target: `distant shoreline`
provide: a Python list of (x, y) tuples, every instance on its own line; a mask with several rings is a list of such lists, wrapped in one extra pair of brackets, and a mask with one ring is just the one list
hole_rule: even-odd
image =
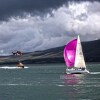
[[(52, 48), (47, 50), (38, 51), (34, 52), (31, 52), (23, 53), (23, 55), (19, 55), (15, 56), (17, 55), (4, 56), (0, 56), (0, 65), (5, 65), (9, 64), (9, 65), (13, 64), (17, 64), (19, 60), (25, 64), (43, 64), (58, 63), (65, 63), (64, 60), (63, 55), (63, 51), (65, 46), (61, 46), (61, 47)], [(100, 46), (97, 45), (100, 44), (100, 40), (94, 40), (96, 41), (82, 42), (82, 45), (84, 56), (86, 63), (98, 63), (99, 65), (100, 61)]]

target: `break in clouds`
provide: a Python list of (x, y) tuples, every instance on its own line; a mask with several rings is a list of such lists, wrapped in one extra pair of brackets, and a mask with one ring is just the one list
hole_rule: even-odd
[(55, 9), (56, 8), (50, 9), (50, 11), (49, 12), (45, 12), (44, 14), (37, 11), (37, 14), (32, 13), (24, 12), (24, 16), (23, 17), (17, 16), (19, 15), (15, 16), (9, 17), (9, 20), (6, 21), (4, 20), (0, 22), (0, 47), (1, 53), (6, 52), (6, 53), (10, 53), (15, 50), (20, 50), (26, 52), (41, 50), (47, 49), (51, 48), (65, 45), (68, 41), (69, 40), (76, 37), (79, 34), (82, 41), (89, 41), (93, 40), (98, 39), (100, 38), (100, 2), (96, 1), (96, 2), (83, 1), (81, 2), (68, 2), (68, 4), (64, 4)]

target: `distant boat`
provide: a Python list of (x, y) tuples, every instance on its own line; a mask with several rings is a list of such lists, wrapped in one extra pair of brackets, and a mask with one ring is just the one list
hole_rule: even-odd
[(22, 68), (24, 68), (24, 64), (23, 64), (19, 61), (17, 65), (17, 67)]
[(83, 53), (82, 50), (82, 48), (79, 35), (78, 34), (78, 38), (71, 41), (65, 46), (64, 51), (64, 59), (67, 67), (66, 72), (68, 74), (82, 74), (89, 73), (89, 72), (86, 68), (86, 66)]

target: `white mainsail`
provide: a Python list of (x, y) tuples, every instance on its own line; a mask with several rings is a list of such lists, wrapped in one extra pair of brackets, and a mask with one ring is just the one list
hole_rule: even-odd
[(80, 41), (80, 37), (78, 36), (77, 44), (76, 51), (75, 60), (74, 67), (77, 68), (86, 68), (86, 66), (83, 54), (82, 49), (81, 42)]

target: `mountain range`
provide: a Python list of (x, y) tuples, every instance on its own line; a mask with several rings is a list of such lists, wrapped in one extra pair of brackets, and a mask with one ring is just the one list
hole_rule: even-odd
[[(50, 63), (64, 63), (63, 52), (65, 46), (61, 46), (61, 47), (52, 48), (47, 50), (39, 51), (31, 52), (23, 53), (23, 55), (15, 56), (16, 55), (5, 56), (1, 56), (0, 59), (0, 64), (17, 64), (19, 60), (25, 64), (35, 64)], [(82, 46), (85, 60), (87, 62), (100, 62), (100, 45), (99, 47), (100, 43), (100, 40), (93, 40), (95, 41), (82, 42)]]

